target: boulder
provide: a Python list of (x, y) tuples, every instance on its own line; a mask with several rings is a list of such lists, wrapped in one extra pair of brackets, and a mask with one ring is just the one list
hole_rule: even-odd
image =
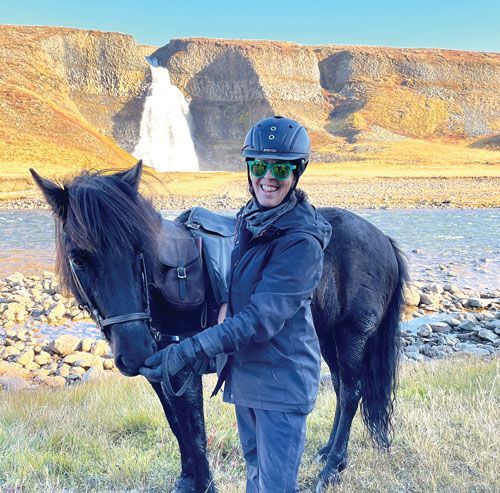
[(469, 308), (477, 308), (482, 309), (486, 308), (491, 305), (492, 301), (489, 299), (474, 298), (470, 298), (466, 301), (465, 306)]
[(91, 338), (85, 338), (81, 340), (80, 350), (84, 352), (90, 352), (93, 344), (94, 344), (95, 340)]
[(495, 342), (498, 338), (498, 337), (493, 331), (486, 329), (480, 329), (478, 332), (478, 336), (483, 340), (485, 340), (491, 342)]
[(17, 359), (17, 363), (26, 367), (31, 363), (33, 363), (35, 354), (32, 348), (29, 348), (23, 352), (19, 355)]
[(17, 348), (13, 346), (9, 346), (5, 348), (3, 352), (2, 357), (4, 360), (12, 356), (19, 356), (21, 353), (21, 351)]
[(423, 324), (417, 328), (417, 334), (421, 337), (429, 337), (432, 333), (432, 327), (428, 324)]
[(407, 285), (404, 289), (404, 296), (405, 302), (407, 306), (418, 306), (420, 302), (420, 294), (417, 288), (416, 288), (412, 285)]
[(66, 379), (61, 376), (48, 376), (43, 380), (43, 384), (49, 387), (54, 388), (60, 388), (65, 386), (66, 384)]
[(96, 356), (102, 356), (106, 355), (110, 353), (110, 348), (107, 342), (103, 340), (98, 340), (93, 343), (90, 353)]
[(80, 343), (80, 339), (70, 334), (66, 334), (59, 337), (53, 341), (52, 347), (58, 354), (62, 356), (66, 356), (76, 351)]
[(71, 368), (68, 364), (64, 364), (63, 362), (58, 368), (55, 373), (57, 377), (58, 376), (64, 377), (68, 376)]
[(0, 376), (10, 376), (14, 377), (25, 378), (29, 377), (30, 372), (21, 365), (17, 363), (13, 362), (0, 361)]
[(438, 304), (439, 300), (439, 295), (435, 293), (426, 293), (422, 292), (421, 294), (420, 292), (420, 304), (431, 305)]
[(36, 363), (42, 366), (47, 364), (51, 362), (52, 358), (50, 354), (47, 352), (42, 350), (37, 354), (35, 355), (34, 360)]
[(479, 327), (477, 324), (470, 320), (464, 320), (463, 322), (459, 324), (456, 328), (459, 330), (464, 331), (477, 331)]
[(66, 314), (66, 308), (62, 302), (58, 302), (47, 310), (46, 311), (47, 320), (50, 322), (55, 322), (64, 318)]
[(449, 333), (451, 329), (449, 325), (447, 323), (443, 322), (433, 322), (429, 324), (432, 329), (434, 332), (443, 333)]
[(80, 351), (78, 351), (65, 357), (63, 361), (66, 365), (79, 366), (85, 368), (89, 368), (95, 366), (102, 366), (102, 361), (99, 357), (92, 354)]

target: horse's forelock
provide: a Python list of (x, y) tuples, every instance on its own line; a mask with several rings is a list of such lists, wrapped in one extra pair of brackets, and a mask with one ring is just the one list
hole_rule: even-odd
[(155, 245), (155, 237), (160, 223), (159, 216), (150, 203), (139, 194), (127, 183), (118, 177), (97, 172), (85, 172), (64, 186), (68, 189), (69, 202), (66, 217), (56, 221), (56, 263), (61, 282), (66, 289), (71, 289), (72, 280), (67, 261), (66, 244), (70, 244), (75, 248), (92, 253), (111, 251), (116, 255), (128, 256), (137, 246), (146, 253), (154, 253)]

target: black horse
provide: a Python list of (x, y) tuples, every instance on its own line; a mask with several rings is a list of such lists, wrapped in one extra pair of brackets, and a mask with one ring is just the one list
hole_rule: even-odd
[[(155, 351), (171, 342), (173, 335), (188, 336), (201, 330), (199, 309), (190, 312), (173, 310), (156, 287), (147, 288), (151, 279), (148, 275), (156, 272), (159, 266), (156, 240), (160, 229), (161, 215), (137, 192), (143, 166), (140, 162), (129, 170), (111, 175), (97, 172), (84, 172), (61, 187), (30, 170), (54, 213), (56, 229), (56, 261), (61, 283), (75, 295), (80, 302), (91, 306), (110, 343), (117, 368), (126, 376), (136, 376), (145, 359)], [(342, 209), (326, 208), (319, 211), (333, 227), (332, 239), (326, 250), (323, 275), (314, 297), (312, 310), (323, 356), (329, 367), (337, 399), (332, 431), (327, 443), (318, 453), (325, 463), (318, 480), (316, 491), (323, 491), (327, 485), (336, 483), (347, 462), (347, 448), (352, 420), (361, 401), (362, 416), (376, 447), (389, 449), (399, 352), (399, 323), (407, 272), (404, 260), (393, 241), (360, 217)], [(181, 473), (176, 483), (175, 492), (215, 492), (207, 457), (201, 378), (196, 376), (183, 396), (175, 398), (165, 395), (159, 383), (151, 383), (160, 400), (170, 426), (178, 441), (181, 457)], [(218, 308), (209, 292), (208, 326), (217, 323)], [(180, 387), (190, 373), (186, 370), (175, 376), (173, 384)], [(145, 291), (149, 291), (152, 323), (148, 323), (149, 296), (145, 299)], [(150, 330), (152, 325), (153, 331), (162, 335), (158, 343)]]

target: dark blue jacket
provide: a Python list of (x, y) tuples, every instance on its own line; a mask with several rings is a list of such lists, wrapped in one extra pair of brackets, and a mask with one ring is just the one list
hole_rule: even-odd
[[(237, 260), (232, 272), (229, 300), (228, 315), (224, 322), (207, 329), (196, 336), (206, 354), (211, 357), (222, 353), (230, 354), (224, 391), (224, 401), (249, 407), (286, 412), (309, 413), (312, 409), (316, 399), (320, 373), (320, 349), (313, 323), (310, 306), (312, 295), (322, 275), (323, 254), (331, 235), (331, 227), (305, 199), (301, 198), (293, 209), (276, 220), (271, 227), (256, 237), (248, 236), (250, 241), (238, 241), (233, 255)], [(248, 233), (243, 219), (239, 224), (238, 240), (246, 239)]]

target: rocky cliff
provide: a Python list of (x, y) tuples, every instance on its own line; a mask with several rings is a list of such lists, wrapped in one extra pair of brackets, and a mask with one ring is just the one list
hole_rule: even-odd
[(128, 152), (137, 140), (142, 104), (148, 85), (149, 71), (144, 61), (144, 54), (152, 52), (151, 48), (139, 46), (130, 35), (60, 28), (1, 26), (0, 31), (0, 134), (3, 142), (0, 146), (0, 161), (25, 164), (45, 162), (87, 165), (123, 164), (133, 162)]
[(293, 43), (207, 39), (176, 39), (158, 49), (137, 44), (132, 37), (122, 34), (59, 28), (41, 28), (2, 26), (0, 30), (0, 150), (0, 162), (24, 163), (39, 156), (35, 149), (47, 152), (44, 158), (66, 163), (74, 158), (81, 164), (125, 164), (133, 159), (123, 151), (131, 152), (137, 142), (142, 109), (150, 79), (150, 72), (143, 56), (152, 54), (169, 70), (172, 82), (179, 87), (190, 102), (193, 138), (203, 168), (230, 168), (235, 166), (246, 130), (256, 119), (273, 114), (285, 114), (301, 121), (311, 131), (317, 159), (328, 160), (337, 152), (350, 153), (361, 142), (385, 142), (411, 138), (467, 144), (497, 148), (500, 129), (500, 106), (498, 100), (500, 85), (500, 54), (428, 49), (407, 49), (337, 46), (302, 46)]

